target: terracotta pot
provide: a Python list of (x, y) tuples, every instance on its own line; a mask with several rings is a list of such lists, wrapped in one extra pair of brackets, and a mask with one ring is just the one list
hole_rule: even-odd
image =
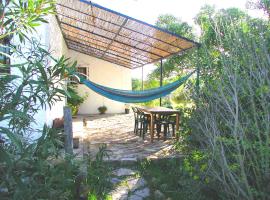
[(55, 128), (64, 128), (64, 118), (57, 118), (53, 120), (53, 123), (52, 127)]
[(79, 147), (79, 138), (73, 138), (73, 147), (74, 149), (78, 149)]

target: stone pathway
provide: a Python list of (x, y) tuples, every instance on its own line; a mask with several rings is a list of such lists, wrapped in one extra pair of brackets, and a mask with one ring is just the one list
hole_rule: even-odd
[(144, 200), (148, 199), (165, 200), (170, 200), (170, 198), (166, 198), (164, 194), (159, 190), (153, 191), (150, 188), (145, 178), (140, 175), (139, 171), (135, 170), (131, 167), (140, 160), (145, 159), (154, 159), (171, 158), (177, 155), (173, 148), (173, 139), (169, 138), (165, 141), (155, 138), (153, 143), (150, 142), (149, 133), (143, 141), (141, 137), (134, 134), (133, 131), (134, 121), (133, 114), (107, 114), (105, 115), (91, 115), (77, 116), (77, 118), (73, 119), (73, 136), (79, 138), (80, 142), (80, 149), (74, 149), (74, 152), (79, 156), (86, 154), (89, 156), (94, 157), (98, 151), (100, 146), (105, 144), (110, 153), (108, 161), (117, 161), (114, 166), (118, 166), (114, 171), (110, 180), (113, 185), (113, 188), (109, 194), (112, 200)]
[[(134, 121), (133, 114), (108, 114), (104, 115), (91, 115), (77, 116), (77, 118), (73, 119), (73, 127), (74, 137), (79, 137), (80, 141), (80, 148), (74, 151), (79, 155), (88, 154), (94, 156), (97, 152), (101, 145), (106, 144), (107, 148), (111, 153), (108, 159), (111, 161), (132, 162), (143, 159), (158, 159), (163, 158), (174, 157), (175, 153), (173, 147), (173, 140), (169, 139), (163, 142), (163, 139), (159, 140), (156, 137), (153, 143), (150, 142), (149, 133), (144, 140), (138, 136), (133, 133)], [(86, 121), (86, 126), (83, 126), (83, 121)]]
[(112, 198), (112, 200), (142, 200), (150, 196), (150, 190), (147, 186), (147, 183), (145, 179), (139, 175), (138, 171), (126, 168), (117, 168), (113, 173), (114, 177), (111, 180), (114, 186), (114, 190), (109, 194)]

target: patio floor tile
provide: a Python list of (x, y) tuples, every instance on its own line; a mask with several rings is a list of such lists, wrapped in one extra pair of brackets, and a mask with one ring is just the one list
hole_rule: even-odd
[[(134, 161), (146, 158), (153, 159), (173, 157), (176, 155), (173, 149), (173, 139), (168, 139), (165, 141), (155, 138), (153, 143), (150, 142), (150, 138), (149, 133), (144, 140), (138, 136), (133, 133), (134, 125), (134, 121), (133, 114), (107, 114), (103, 115), (80, 115), (73, 119), (73, 136), (80, 138), (80, 148), (73, 151), (79, 155), (87, 154), (94, 157), (98, 150), (101, 145), (106, 144), (107, 148), (110, 152), (110, 156), (107, 160), (118, 161)], [(85, 119), (87, 123), (86, 127), (83, 126), (83, 119)]]

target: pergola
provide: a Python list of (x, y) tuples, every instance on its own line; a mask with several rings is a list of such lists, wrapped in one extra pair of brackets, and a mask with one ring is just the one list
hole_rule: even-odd
[[(86, 0), (58, 0), (56, 6), (56, 11), (58, 22), (62, 32), (68, 48), (118, 65), (132, 69), (145, 66), (144, 65), (161, 61), (173, 55), (179, 54), (198, 45), (198, 43), (174, 33), (168, 31), (128, 16), (106, 8)], [(162, 66), (161, 68), (161, 86), (162, 84)]]

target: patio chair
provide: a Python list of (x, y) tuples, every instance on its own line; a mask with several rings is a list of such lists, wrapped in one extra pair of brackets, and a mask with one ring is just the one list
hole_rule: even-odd
[(138, 129), (140, 134), (140, 138), (141, 137), (144, 139), (146, 133), (147, 133), (150, 122), (149, 115), (145, 113), (139, 108), (137, 108), (138, 112)]
[(160, 135), (162, 127), (163, 127), (164, 139), (165, 140), (166, 140), (167, 134), (170, 133), (170, 125), (172, 129), (172, 136), (175, 136), (176, 119), (177, 118), (173, 115), (162, 115), (158, 117), (156, 117), (155, 122), (157, 134), (158, 138), (160, 138)]
[(172, 128), (172, 136), (175, 136), (176, 120), (176, 116), (174, 115), (168, 115), (167, 117), (167, 121), (170, 129), (170, 124)]
[(158, 139), (160, 138), (160, 134), (163, 127), (164, 140), (166, 140), (167, 136), (168, 131), (169, 133), (169, 125), (167, 115), (159, 115), (159, 116), (155, 118), (155, 122), (156, 128)]
[(132, 107), (132, 108), (134, 115), (134, 134), (138, 135), (138, 130), (139, 118), (138, 114), (139, 116), (138, 109), (136, 107)]

